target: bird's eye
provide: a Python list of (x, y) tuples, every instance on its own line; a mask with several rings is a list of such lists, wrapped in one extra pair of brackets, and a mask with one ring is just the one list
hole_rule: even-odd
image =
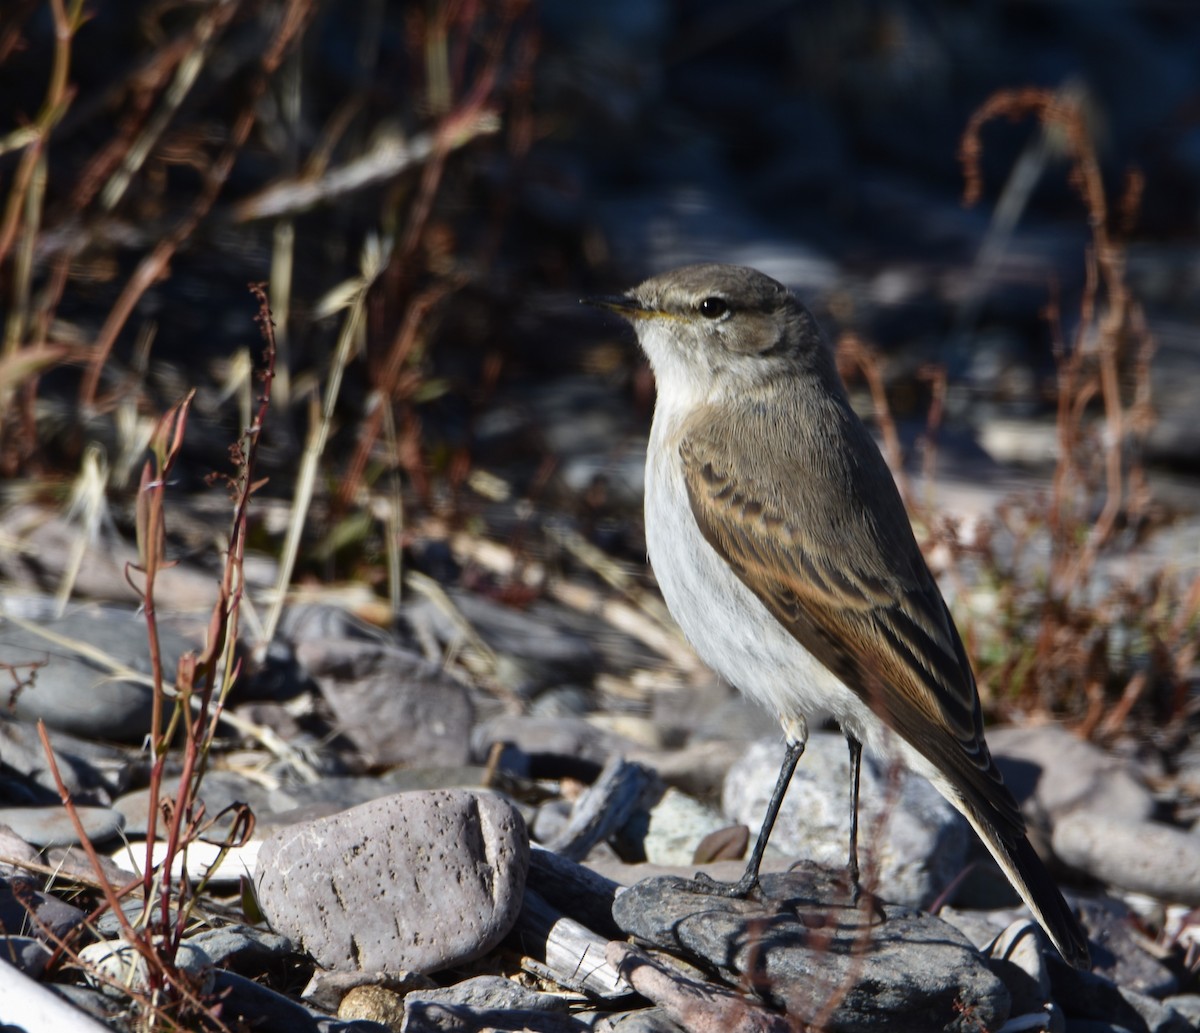
[(723, 299), (714, 296), (703, 299), (699, 305), (699, 311), (701, 315), (708, 319), (717, 319), (726, 314), (729, 310), (729, 306)]

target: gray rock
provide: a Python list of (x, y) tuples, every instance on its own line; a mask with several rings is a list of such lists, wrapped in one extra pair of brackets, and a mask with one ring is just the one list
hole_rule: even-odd
[(1087, 1019), (1109, 1022), (1136, 1033), (1194, 1033), (1191, 1024), (1178, 1013), (1154, 998), (1116, 985), (1102, 976), (1073, 969), (1055, 956), (1047, 956), (1054, 998), (1061, 1003), (1072, 1020)]
[(761, 900), (733, 900), (692, 891), (685, 881), (672, 878), (650, 879), (629, 888), (614, 903), (614, 917), (625, 932), (664, 950), (681, 953), (687, 960), (714, 968), (735, 985), (752, 985), (763, 1000), (802, 1022), (817, 1022), (830, 1031), (878, 1029), (884, 1021), (892, 1028), (970, 1030), (1000, 1027), (1009, 1013), (1009, 993), (964, 936), (936, 918), (893, 905), (850, 906), (845, 880), (810, 863), (785, 875), (763, 875)]
[(711, 833), (728, 825), (721, 814), (713, 808), (676, 789), (668, 788), (650, 810), (641, 844), (646, 862), (663, 865), (686, 865), (694, 862), (697, 847)]
[[(6, 825), (23, 840), (38, 847), (71, 846), (80, 842), (75, 827), (64, 806), (0, 808), (0, 824)], [(124, 819), (119, 811), (104, 807), (76, 807), (76, 813), (85, 833), (95, 845), (117, 837), (123, 828)]]
[(361, 805), (328, 818), (278, 831), (262, 845), (256, 878), (260, 905), (275, 929), (302, 945), (323, 967), (339, 969), (436, 971), (476, 958), (496, 945), (517, 919), (528, 863), (528, 841), (523, 821), (512, 804), (496, 794), (460, 790), (437, 790), (400, 794)]
[(287, 937), (271, 931), (241, 924), (203, 930), (186, 938), (183, 942), (200, 949), (210, 958), (215, 965), (245, 974), (258, 974), (281, 955), (291, 952), (293, 946)]
[(425, 1033), (431, 1031), (465, 1033), (486, 1029), (531, 1030), (548, 1033), (584, 1033), (587, 1027), (569, 1015), (567, 1001), (562, 998), (529, 990), (506, 978), (486, 975), (472, 978), (442, 989), (412, 991), (404, 999), (404, 1033)]
[(352, 741), (370, 766), (441, 764), (458, 764), (467, 761), (473, 713), (466, 689), (436, 665), (415, 654), (399, 648), (362, 640), (305, 640), (296, 644), (297, 657), (313, 676), (334, 713), (340, 731)]
[(366, 986), (382, 987), (402, 997), (415, 990), (434, 989), (437, 984), (429, 977), (421, 973), (407, 972), (384, 973), (327, 971), (317, 968), (300, 996), (315, 1006), (334, 1013), (346, 995), (355, 988)]
[(991, 969), (1004, 983), (1012, 999), (1012, 1014), (1021, 1015), (1041, 1011), (1050, 1000), (1051, 985), (1043, 948), (1042, 936), (1036, 924), (1028, 920), (1018, 920), (1007, 927), (992, 943), (985, 952)]
[(595, 1027), (597, 1033), (685, 1033), (683, 1027), (673, 1021), (662, 1006), (642, 1009), (601, 1020)]
[(1092, 972), (1124, 988), (1157, 998), (1161, 998), (1178, 990), (1178, 979), (1166, 964), (1147, 950), (1141, 924), (1126, 904), (1110, 898), (1101, 898), (1094, 900), (1080, 900), (1076, 905), (1092, 945)]
[(475, 758), (486, 759), (494, 742), (510, 744), (525, 755), (553, 755), (592, 763), (601, 767), (613, 753), (630, 754), (634, 745), (621, 737), (598, 728), (581, 718), (562, 717), (558, 718), (513, 716), (501, 716), (477, 726), (472, 735), (472, 748)]
[[(81, 739), (60, 730), (49, 734), (52, 750), (64, 784), (77, 804), (106, 804), (129, 783), (134, 764), (127, 752), (114, 747)], [(59, 794), (35, 725), (0, 716), (0, 754), (6, 768), (22, 776), (22, 784), (18, 786), (9, 777), (2, 780), (6, 794), (11, 802), (34, 804), (59, 803)]]
[(0, 935), (0, 958), (32, 978), (37, 979), (42, 973), (51, 956), (51, 950), (45, 943), (31, 936), (14, 935)]
[(1200, 1030), (1200, 994), (1195, 993), (1172, 995), (1163, 1000), (1163, 1004), (1175, 1011), (1196, 1028)]
[(267, 794), (268, 821), (294, 824), (301, 811), (308, 811), (308, 819), (327, 816), (360, 804), (397, 794), (398, 787), (390, 782), (372, 776), (329, 776), (316, 783), (301, 783), (282, 785)]
[[(235, 815), (226, 810), (236, 803), (247, 803), (257, 818), (271, 813), (269, 792), (258, 783), (231, 770), (209, 770), (204, 775), (200, 791), (200, 799), (205, 809), (205, 822), (215, 822), (205, 833), (205, 838), (218, 839), (231, 827)], [(124, 794), (113, 801), (113, 808), (121, 812), (125, 820), (124, 831), (130, 837), (145, 837), (148, 829), (149, 788), (143, 788)], [(168, 777), (159, 796), (170, 795), (178, 789), (177, 783)], [(164, 820), (160, 812), (156, 825), (158, 839), (164, 835)]]
[[(449, 595), (462, 617), (497, 656), (499, 664), (496, 674), (509, 689), (523, 696), (532, 695), (539, 689), (571, 680), (574, 675), (592, 675), (597, 665), (597, 653), (589, 638), (566, 626), (557, 608), (546, 604), (534, 604), (526, 610), (517, 610), (468, 592), (454, 591)], [(463, 631), (457, 621), (429, 600), (418, 600), (404, 607), (403, 616), (414, 628), (427, 630), (442, 646), (457, 648), (463, 644)]]
[(1145, 894), (1164, 901), (1194, 906), (1200, 904), (1200, 854), (1195, 837), (1184, 831), (1159, 823), (1083, 810), (1064, 816), (1055, 824), (1052, 843), (1055, 853), (1067, 863), (1110, 885)]
[(0, 824), (0, 857), (5, 859), (0, 865), (0, 877), (27, 876), (29, 871), (22, 864), (40, 862), (39, 852), (24, 839), (7, 826)]
[[(912, 906), (926, 906), (938, 897), (963, 869), (970, 832), (965, 820), (925, 779), (898, 768), (890, 770), (864, 754), (860, 795), (859, 853), (865, 885), (886, 899)], [(850, 799), (850, 769), (846, 741), (838, 734), (821, 733), (811, 736), (782, 807), (770, 842), (775, 851), (831, 866), (845, 866), (848, 846)], [(742, 759), (730, 769), (723, 796), (724, 813), (757, 833), (786, 748), (779, 740), (763, 740), (748, 746)]]
[(1149, 818), (1154, 808), (1153, 796), (1124, 766), (1117, 764), (1109, 754), (1055, 724), (1033, 727), (1007, 727), (988, 730), (988, 744), (1007, 784), (1021, 804), (1027, 820), (1037, 827), (1052, 824), (1067, 814), (1099, 803), (1107, 816), (1137, 820)]
[[(86, 980), (102, 993), (123, 998), (130, 989), (140, 993), (150, 989), (150, 970), (145, 957), (130, 943), (119, 939), (100, 941), (88, 944), (79, 950), (79, 959)], [(187, 975), (200, 993), (209, 993), (213, 984), (213, 963), (205, 952), (197, 947), (181, 943), (174, 957), (174, 966)]]
[[(83, 736), (136, 743), (147, 733), (152, 695), (150, 687), (144, 683), (114, 676), (111, 669), (66, 647), (9, 622), (0, 622), (0, 652), (8, 665), (42, 664), (30, 676), (31, 682), (15, 694), (11, 712), (19, 719), (35, 722), (41, 718), (51, 728)], [(146, 625), (136, 612), (95, 607), (40, 624), (61, 640), (87, 645), (119, 663), (146, 675), (150, 670)], [(195, 645), (167, 628), (159, 629), (164, 671), (171, 676), (181, 654)]]
[(289, 998), (258, 983), (232, 972), (216, 970), (214, 992), (220, 996), (222, 1022), (232, 1029), (250, 1029), (291, 1033), (387, 1033), (387, 1028), (376, 1023), (364, 1021), (344, 1021), (312, 1011)]

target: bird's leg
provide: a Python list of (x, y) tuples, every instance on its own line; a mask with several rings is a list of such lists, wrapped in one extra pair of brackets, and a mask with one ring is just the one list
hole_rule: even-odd
[(705, 893), (735, 898), (745, 898), (758, 886), (759, 870), (768, 840), (794, 771), (805, 749), (806, 736), (790, 741), (755, 844), (744, 873), (739, 882), (730, 884), (718, 882), (699, 872), (691, 886)]
[(847, 867), (852, 889), (853, 902), (857, 906), (861, 892), (857, 844), (860, 778), (861, 770), (862, 745), (856, 738), (847, 733), (846, 738), (849, 749), (851, 772), (851, 802), (848, 859)]

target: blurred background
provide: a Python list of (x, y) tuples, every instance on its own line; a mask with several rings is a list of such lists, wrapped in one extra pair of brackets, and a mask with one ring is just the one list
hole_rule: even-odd
[[(971, 593), (1018, 574), (1030, 593), (992, 592), (971, 642), (986, 685), (1096, 725), (1139, 670), (1145, 676), (1126, 709), (1185, 723), (1194, 710), (1198, 484), (1200, 368), (1195, 328), (1200, 310), (1200, 17), (1182, 0), (1094, 3), (1065, 0), (605, 0), (432, 0), (428, 2), (9, 0), (0, 16), (0, 238), (0, 463), (8, 534), (51, 513), (131, 538), (135, 479), (156, 420), (191, 389), (197, 391), (172, 489), (171, 548), (203, 565), (224, 519), (225, 494), (205, 480), (230, 471), (228, 448), (249, 423), (264, 355), (250, 283), (265, 283), (279, 338), (271, 409), (262, 435), (254, 542), (270, 583), (315, 427), (326, 427), (311, 504), (301, 504), (302, 549), (284, 584), (360, 587), (352, 606), (386, 624), (401, 595), (401, 568), (526, 607), (546, 586), (523, 568), (604, 580), (561, 536), (568, 532), (645, 582), (639, 508), (642, 452), (653, 404), (653, 382), (627, 328), (577, 303), (685, 262), (716, 260), (756, 266), (792, 287), (825, 327), (863, 414), (874, 415), (933, 560), (969, 629)], [(63, 573), (47, 555), (6, 566), (9, 583), (57, 584)], [(487, 565), (460, 537), (502, 543), (513, 563)], [(79, 516), (85, 473), (96, 505)]]

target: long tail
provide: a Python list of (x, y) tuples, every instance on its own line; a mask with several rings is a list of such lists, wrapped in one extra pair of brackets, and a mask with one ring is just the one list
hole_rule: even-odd
[(967, 818), (1063, 958), (1076, 969), (1090, 968), (1090, 956), (1086, 935), (1026, 836), (1004, 837), (968, 804), (960, 801), (960, 807)]

